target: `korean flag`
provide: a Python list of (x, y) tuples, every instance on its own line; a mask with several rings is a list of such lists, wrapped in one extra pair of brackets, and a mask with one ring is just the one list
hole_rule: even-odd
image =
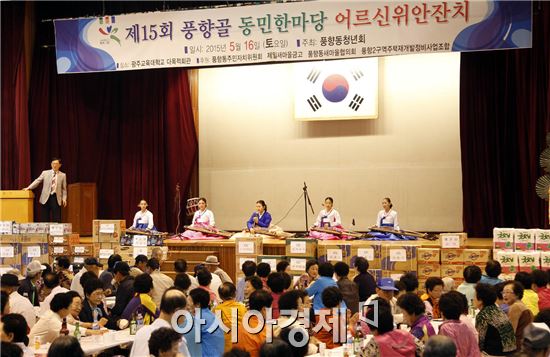
[(376, 119), (378, 115), (378, 58), (367, 58), (365, 59), (353, 59), (316, 62), (309, 62), (293, 64), (294, 88), (294, 116), (296, 120), (335, 120), (358, 119)]

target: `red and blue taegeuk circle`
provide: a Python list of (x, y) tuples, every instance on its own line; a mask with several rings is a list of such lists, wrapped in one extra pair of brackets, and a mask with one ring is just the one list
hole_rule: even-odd
[(344, 100), (347, 95), (349, 91), (349, 86), (348, 82), (344, 76), (337, 74), (332, 74), (327, 77), (323, 82), (322, 87), (322, 91), (324, 96), (328, 101), (336, 103)]

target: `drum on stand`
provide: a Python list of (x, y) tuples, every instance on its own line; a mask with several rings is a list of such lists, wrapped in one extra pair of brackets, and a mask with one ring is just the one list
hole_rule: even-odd
[(186, 207), (187, 214), (188, 216), (192, 216), (195, 212), (199, 210), (198, 204), (200, 199), (201, 198), (191, 198), (187, 200)]

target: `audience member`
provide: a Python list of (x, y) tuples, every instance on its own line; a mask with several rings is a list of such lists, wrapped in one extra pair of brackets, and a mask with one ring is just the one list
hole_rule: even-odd
[(458, 286), (457, 291), (465, 295), (467, 299), (469, 306), (473, 306), (473, 300), (475, 296), (475, 285), (480, 281), (482, 273), (480, 267), (473, 265), (471, 265), (466, 267), (463, 271), (463, 276), (465, 280), (463, 283)]
[(1, 306), (0, 311), (0, 315), (2, 315), (2, 316), (10, 313), (9, 300), (9, 295), (4, 291), (0, 291), (0, 304)]
[(370, 296), (367, 300), (367, 304), (375, 299), (380, 298), (384, 300), (390, 304), (394, 317), (398, 323), (402, 323), (403, 316), (400, 309), (397, 305), (397, 300), (393, 294), (399, 290), (394, 286), (394, 282), (392, 278), (379, 278), (376, 289), (376, 294)]
[[(147, 357), (154, 352), (150, 350), (150, 341), (153, 339), (152, 334), (160, 329), (165, 328), (172, 329), (171, 325), (174, 314), (178, 311), (186, 307), (186, 298), (182, 291), (175, 288), (167, 289), (161, 299), (159, 317), (153, 323), (138, 330), (130, 353), (130, 357)], [(186, 356), (190, 356), (187, 345), (186, 340), (179, 334), (179, 352)]]
[(257, 265), (257, 269), (256, 273), (258, 277), (262, 280), (263, 288), (266, 289), (268, 288), (267, 283), (267, 278), (271, 272), (271, 267), (268, 263), (262, 262)]
[(55, 260), (55, 272), (58, 276), (59, 280), (59, 285), (63, 287), (68, 290), (71, 289), (71, 285), (74, 278), (73, 272), (71, 270), (71, 262), (68, 256), (58, 256)]
[(241, 270), (245, 276), (238, 279), (236, 287), (236, 301), (240, 302), (244, 302), (245, 298), (244, 292), (245, 290), (245, 282), (246, 278), (250, 277), (255, 275), (257, 266), (255, 262), (250, 260), (246, 260), (241, 266)]
[(104, 306), (103, 305), (103, 300), (105, 296), (102, 282), (97, 278), (91, 278), (85, 282), (84, 289), (85, 298), (82, 304), (82, 308), (79, 314), (80, 321), (92, 324), (97, 321), (98, 325), (101, 327), (105, 326), (107, 328), (113, 330), (117, 328), (115, 319), (111, 319)]
[(122, 261), (122, 257), (118, 254), (112, 254), (108, 259), (108, 268), (101, 273), (99, 277), (100, 280), (103, 284), (104, 289), (106, 292), (107, 296), (116, 295), (116, 287), (112, 282), (114, 278), (114, 268), (115, 264)]
[(220, 268), (220, 264), (217, 257), (215, 256), (208, 256), (204, 262), (204, 264), (209, 271), (213, 274), (218, 276), (221, 280), (222, 284), (226, 282), (234, 283), (233, 282), (232, 280), (229, 276), (225, 271)]
[(305, 273), (301, 275), (298, 279), (295, 284), (295, 288), (301, 289), (305, 289), (315, 281), (319, 276), (318, 272), (319, 264), (316, 259), (311, 259), (306, 262), (306, 266)]
[(442, 293), (448, 293), (448, 292), (456, 290), (455, 281), (452, 277), (450, 277), (446, 276), (448, 277), (443, 277), (442, 280), (444, 284)]
[(310, 297), (313, 297), (313, 307), (314, 311), (319, 311), (325, 307), (322, 301), (322, 294), (324, 290), (328, 287), (337, 287), (337, 285), (333, 278), (334, 273), (334, 269), (331, 263), (327, 262), (319, 265), (319, 278), (312, 283), (306, 290), (306, 291)]
[(200, 288), (204, 290), (209, 294), (210, 300), (210, 304), (215, 305), (219, 304), (218, 296), (211, 288), (210, 286), (212, 281), (212, 276), (213, 276), (209, 271), (205, 269), (202, 269), (197, 272), (197, 280)]
[(101, 265), (97, 259), (93, 257), (89, 257), (84, 260), (84, 265), (83, 269), (78, 272), (74, 277), (71, 284), (70, 290), (77, 291), (84, 298), (84, 292), (83, 287), (81, 284), (80, 279), (84, 273), (89, 272), (93, 272), (96, 278), (99, 277), (99, 268)]
[(340, 324), (340, 326), (345, 326), (342, 322), (342, 318), (345, 318), (345, 309), (342, 317), (340, 308), (342, 307), (343, 297), (337, 286), (329, 286), (324, 289), (322, 293), (322, 298), (323, 306), (320, 310), (316, 311), (316, 325), (320, 323), (321, 319), (323, 319), (325, 324), (329, 326), (329, 328), (325, 328), (325, 326), (315, 333), (314, 337), (321, 342), (325, 343), (327, 348), (331, 349), (340, 346), (343, 341), (340, 341), (340, 336), (333, 336), (334, 331), (339, 331), (339, 328), (334, 324)]
[(534, 319), (534, 323), (535, 322), (545, 323), (549, 328), (550, 330), (550, 308), (546, 308), (548, 309), (540, 310), (539, 313)]
[(202, 357), (217, 356), (221, 356), (224, 352), (225, 342), (224, 333), (221, 328), (217, 328), (213, 331), (210, 331), (213, 325), (217, 324), (216, 317), (209, 307), (210, 301), (210, 297), (207, 291), (201, 288), (197, 288), (190, 291), (190, 296), (196, 309), (200, 309), (200, 318), (206, 321), (205, 323), (200, 325), (200, 332), (202, 348)]
[(420, 298), (413, 291), (400, 296), (397, 300), (397, 304), (400, 308), (403, 314), (403, 320), (410, 328), (410, 333), (425, 344), (429, 337), (435, 335), (435, 331), (429, 320), (425, 315), (425, 305)]
[(115, 265), (113, 270), (115, 282), (118, 284), (117, 292), (116, 293), (115, 304), (111, 310), (112, 318), (118, 319), (121, 317), (125, 309), (130, 301), (133, 297), (134, 293), (134, 277), (130, 276), (130, 269), (129, 265), (125, 262), (120, 262)]
[(16, 344), (14, 343), (6, 342), (2, 341), (0, 345), (0, 357), (23, 357), (23, 352), (20, 347)]
[(549, 356), (550, 350), (550, 330), (543, 328), (538, 327), (533, 324), (529, 324), (525, 329), (524, 334), (524, 339), (522, 347), (522, 352), (526, 353), (530, 357), (545, 357)]
[(140, 254), (135, 257), (135, 263), (133, 267), (131, 267), (130, 271), (130, 275), (134, 277), (134, 278), (141, 274), (145, 273), (145, 271), (148, 259), (146, 255)]
[(27, 332), (29, 328), (25, 319), (22, 315), (18, 314), (10, 313), (2, 316), (1, 320), (2, 324), (2, 331), (0, 331), (2, 334), (2, 341), (7, 342), (13, 343), (19, 346), (23, 353), (23, 357), (34, 357), (34, 352), (28, 347), (29, 343), (29, 339), (27, 335)]
[(169, 327), (161, 327), (151, 333), (148, 343), (149, 352), (151, 356), (158, 357), (175, 357), (178, 355), (182, 338), (182, 335), (175, 331)]
[(537, 269), (531, 273), (533, 280), (533, 284), (536, 289), (536, 292), (538, 296), (538, 305), (539, 311), (550, 307), (550, 290), (548, 287), (549, 278), (548, 280), (548, 272)]
[(32, 260), (28, 265), (25, 273), (26, 277), (21, 282), (18, 289), (18, 293), (29, 300), (33, 306), (40, 306), (39, 300), (38, 287), (40, 282), (42, 278), (42, 264), (37, 260)]
[(283, 293), (285, 289), (286, 283), (284, 278), (283, 273), (278, 272), (274, 272), (269, 274), (267, 281), (267, 284), (270, 290), (273, 299), (271, 307), (272, 307), (272, 315), (275, 320), (279, 317), (279, 309), (278, 302), (280, 297)]
[(439, 300), (441, 296), (443, 289), (444, 284), (441, 278), (431, 277), (426, 280), (425, 284), (426, 292), (421, 298), (424, 302), (426, 306), (426, 313), (429, 318), (437, 319), (441, 318), (439, 307)]
[(148, 259), (146, 266), (146, 272), (151, 276), (153, 283), (154, 288), (152, 292), (152, 298), (156, 305), (160, 306), (161, 299), (163, 295), (166, 290), (174, 285), (174, 280), (164, 273), (160, 272), (160, 264), (159, 260), (155, 258)]
[[(249, 352), (251, 357), (258, 357), (260, 349), (265, 340), (268, 326), (265, 323), (259, 333), (251, 333), (246, 330), (241, 322), (238, 327), (238, 342), (235, 347), (242, 349)], [(270, 308), (272, 303), (272, 297), (266, 290), (261, 289), (255, 291), (250, 295), (249, 302), (250, 310), (256, 310), (262, 315), (265, 321), (267, 316), (266, 309)], [(259, 323), (258, 317), (254, 315), (249, 319), (249, 326), (252, 328), (256, 328)]]
[(518, 281), (510, 281), (505, 283), (503, 290), (503, 296), (504, 300), (509, 306), (508, 317), (513, 327), (515, 334), (517, 349), (519, 350), (523, 342), (523, 334), (525, 327), (533, 321), (533, 315), (523, 302), (522, 299), (524, 295), (524, 289), (522, 284)]
[(341, 292), (346, 305), (350, 310), (353, 315), (359, 311), (359, 292), (357, 284), (348, 279), (349, 271), (349, 266), (344, 262), (338, 262), (334, 265), (334, 269), (337, 279), (337, 285)]
[(482, 277), (480, 281), (481, 283), (488, 284), (493, 286), (495, 285), (503, 282), (504, 281), (498, 278), (502, 271), (501, 267), (500, 262), (499, 262), (495, 260), (490, 260), (486, 262), (485, 270), (486, 274), (482, 275)]
[(402, 282), (405, 286), (405, 291), (408, 293), (412, 293), (417, 294), (419, 286), (419, 282), (417, 277), (415, 273), (411, 272), (410, 272), (403, 274), (400, 278), (400, 282)]
[(290, 347), (286, 342), (279, 338), (275, 338), (272, 342), (268, 343), (264, 343), (261, 347), (259, 354), (260, 357), (273, 357), (290, 356), (292, 355), (292, 351)]
[(43, 302), (40, 303), (40, 307), (39, 314), (41, 316), (48, 311), (50, 307), (50, 303), (54, 296), (60, 293), (65, 293), (69, 291), (69, 290), (59, 284), (59, 274), (49, 273), (44, 276), (43, 281), (43, 285), (50, 290), (50, 293), (45, 297)]
[(521, 283), (524, 289), (522, 301), (525, 305), (532, 313), (534, 315), (538, 314), (539, 310), (538, 304), (539, 300), (537, 293), (533, 289), (533, 278), (531, 274), (527, 272), (517, 272), (515, 276), (514, 280)]
[(444, 321), (439, 327), (438, 335), (444, 335), (449, 337), (455, 342), (457, 349), (457, 357), (477, 357), (481, 355), (479, 350), (477, 338), (472, 332), (467, 325), (460, 321), (460, 317), (464, 309), (464, 304), (459, 292), (449, 292), (441, 296), (439, 304), (441, 313)]
[(85, 355), (81, 347), (80, 343), (75, 337), (71, 336), (58, 336), (52, 343), (48, 350), (48, 357), (70, 356), (71, 357), (84, 357)]
[(362, 257), (358, 257), (355, 261), (355, 267), (357, 271), (357, 274), (353, 280), (357, 284), (359, 292), (359, 301), (364, 302), (372, 295), (376, 293), (376, 282), (373, 277), (368, 271), (369, 267), (369, 263), (366, 259)]
[[(287, 343), (290, 348), (292, 352), (292, 357), (304, 357), (308, 355), (315, 354), (317, 349), (314, 344), (310, 343), (304, 343), (304, 340), (309, 338), (307, 330), (301, 326), (297, 325), (299, 326), (286, 327), (281, 330), (280, 337), (283, 341)], [(292, 338), (297, 344), (296, 347), (291, 341)], [(302, 343), (304, 346), (299, 347)], [(310, 349), (313, 348), (314, 350)]]
[(187, 273), (187, 263), (185, 259), (178, 259), (174, 261), (174, 271), (177, 273), (184, 273), (188, 275), (191, 282), (191, 287), (190, 285), (189, 290), (191, 290), (198, 287), (198, 283), (196, 279), (193, 275)]
[(24, 297), (17, 292), (19, 285), (19, 281), (16, 275), (6, 273), (1, 276), (0, 281), (0, 290), (6, 292), (9, 296), (9, 303), (10, 313), (14, 314), (18, 314), (22, 315), (25, 319), (29, 328), (33, 327), (36, 321), (36, 316), (34, 308), (32, 304), (28, 298)]
[(476, 317), (476, 328), (479, 334), (479, 348), (481, 352), (488, 355), (497, 356), (507, 355), (516, 350), (516, 342), (514, 329), (507, 316), (495, 303), (497, 298), (495, 289), (489, 284), (478, 283), (475, 288), (476, 294), (474, 301), (475, 306), (480, 310)]
[(455, 344), (453, 340), (446, 336), (441, 335), (437, 335), (430, 338), (425, 344), (423, 357), (456, 357), (457, 349)]
[(290, 264), (287, 260), (282, 260), (276, 264), (276, 270), (277, 272), (290, 274), (291, 269)]
[[(241, 323), (243, 317), (246, 312), (246, 307), (235, 299), (236, 291), (234, 284), (227, 282), (222, 284), (218, 292), (222, 302), (212, 310), (215, 313), (219, 312), (221, 319), (225, 326), (229, 327), (232, 331), (234, 329), (233, 324), (236, 326)], [(230, 351), (232, 346), (231, 339), (231, 330), (224, 334), (225, 343), (224, 346), (224, 352)], [(236, 316), (233, 316), (233, 312), (236, 312)]]
[(263, 288), (263, 283), (259, 277), (257, 276), (250, 276), (245, 279), (244, 301), (243, 302), (248, 309), (249, 296), (255, 291), (264, 289)]
[(174, 280), (174, 287), (175, 287), (181, 290), (184, 294), (188, 295), (188, 291), (191, 290), (191, 282), (190, 277), (188, 274), (184, 273), (177, 273)]
[(150, 325), (159, 315), (159, 309), (152, 299), (151, 292), (153, 289), (153, 282), (151, 276), (147, 274), (140, 274), (134, 280), (134, 289), (135, 295), (128, 303), (122, 314), (122, 318), (130, 321), (134, 314), (141, 314), (145, 325)]

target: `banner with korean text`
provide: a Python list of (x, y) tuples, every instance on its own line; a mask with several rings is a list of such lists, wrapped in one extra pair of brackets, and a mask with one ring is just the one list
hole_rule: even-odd
[(198, 67), (370, 57), (419, 53), (525, 48), (531, 47), (532, 9), (531, 1), (494, 1), (490, 0), (462, 1), (314, 1), (255, 5), (180, 11), (140, 13), (92, 18), (54, 20), (58, 73), (68, 73), (129, 70), (174, 67)]

